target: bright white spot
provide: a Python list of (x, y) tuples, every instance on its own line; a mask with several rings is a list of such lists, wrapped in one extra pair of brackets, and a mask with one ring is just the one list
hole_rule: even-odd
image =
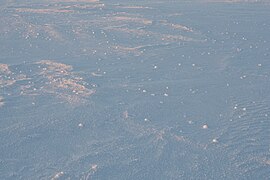
[(208, 125), (206, 124), (201, 127), (204, 129), (208, 129)]
[(245, 79), (246, 77), (246, 75), (244, 75), (239, 78), (241, 79)]
[(93, 171), (97, 171), (98, 166), (96, 165), (98, 164), (93, 164), (92, 166), (91, 164), (91, 168)]
[(166, 93), (164, 93), (164, 96), (168, 97), (169, 95)]
[(246, 111), (246, 108), (242, 108), (243, 111)]
[(237, 50), (236, 48), (237, 52), (239, 52), (243, 49), (237, 48)]
[(215, 137), (212, 141), (214, 143), (218, 143), (218, 141)]
[(79, 127), (81, 128), (85, 126), (81, 123), (79, 123), (78, 126)]
[(263, 64), (258, 64), (258, 67), (261, 67), (262, 65)]
[(52, 179), (52, 180), (56, 180), (60, 178), (60, 177), (64, 175), (64, 172), (60, 171), (62, 172), (58, 172)]

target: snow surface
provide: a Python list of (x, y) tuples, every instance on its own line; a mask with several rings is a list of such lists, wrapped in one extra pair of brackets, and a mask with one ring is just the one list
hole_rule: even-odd
[(135, 179), (270, 179), (270, 49), (270, 1), (186, 0), (150, 0), (146, 1), (116, 0), (5, 0), (0, 2), (0, 179)]

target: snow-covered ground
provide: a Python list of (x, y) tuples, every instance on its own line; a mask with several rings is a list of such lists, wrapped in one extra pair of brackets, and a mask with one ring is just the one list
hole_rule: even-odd
[(5, 0), (0, 2), (0, 179), (148, 179), (270, 179), (270, 49), (270, 3), (266, 1), (232, 0), (182, 0), (151, 0), (147, 1), (115, 0), (21, 0)]

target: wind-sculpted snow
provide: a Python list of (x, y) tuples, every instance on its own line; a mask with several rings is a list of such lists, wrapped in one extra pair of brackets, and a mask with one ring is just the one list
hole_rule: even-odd
[(268, 149), (269, 149), (268, 142), (270, 135), (267, 130), (270, 125), (268, 116), (270, 112), (269, 101), (267, 100), (257, 100), (251, 101), (247, 98), (243, 98), (246, 100), (239, 99), (238, 102), (235, 98), (232, 102), (232, 107), (233, 111), (230, 118), (231, 124), (225, 133), (220, 137), (223, 139), (225, 151), (230, 154), (230, 161), (234, 163), (239, 171), (239, 174), (250, 177), (256, 177), (260, 179), (267, 179), (269, 176), (269, 153), (267, 153)]
[[(75, 43), (79, 42), (80, 46), (73, 49), (87, 55), (93, 54), (106, 54), (111, 53), (123, 55), (128, 55), (130, 51), (124, 51), (124, 49), (132, 49), (138, 46), (161, 45), (169, 43), (174, 43), (204, 41), (204, 37), (195, 29), (184, 24), (175, 23), (168, 21), (166, 17), (157, 20), (156, 18), (144, 16), (133, 11), (129, 12), (129, 9), (139, 9), (143, 11), (149, 11), (152, 13), (156, 10), (149, 7), (135, 6), (127, 6), (114, 4), (107, 6), (107, 2), (97, 1), (42, 1), (30, 6), (26, 6), (22, 3), (12, 4), (5, 9), (6, 13), (4, 17), (0, 17), (0, 20), (3, 25), (0, 29), (0, 36), (7, 37), (16, 36), (24, 42), (26, 46), (32, 46), (31, 41), (35, 39), (43, 41), (47, 43), (53, 41), (57, 43), (61, 46), (71, 46)], [(90, 50), (87, 45), (88, 39), (94, 42), (98, 41), (98, 46)], [(129, 39), (137, 39), (131, 44), (123, 42), (120, 37), (126, 37)], [(43, 19), (41, 23), (35, 23), (31, 18), (32, 15)], [(155, 31), (159, 28), (167, 30), (163, 32)], [(119, 49), (114, 48), (115, 46), (124, 47)], [(141, 55), (136, 52), (135, 55)], [(143, 39), (148, 39), (147, 42)], [(65, 29), (63, 32), (61, 29)]]
[(16, 74), (12, 72), (7, 64), (0, 64), (0, 87), (2, 88), (4, 87), (13, 85), (13, 84), (17, 82), (15, 81), (25, 80), (27, 79), (25, 75), (23, 74)]
[(43, 60), (32, 64), (24, 64), (12, 66), (11, 67), (5, 64), (1, 64), (0, 85), (2, 88), (6, 89), (5, 92), (13, 96), (17, 95), (30, 96), (51, 95), (59, 98), (68, 102), (72, 104), (77, 104), (84, 103), (87, 98), (93, 94), (94, 94), (95, 90), (87, 88), (88, 84), (82, 80), (83, 78), (75, 74), (72, 67), (68, 65), (60, 63), (55, 62), (50, 60)]

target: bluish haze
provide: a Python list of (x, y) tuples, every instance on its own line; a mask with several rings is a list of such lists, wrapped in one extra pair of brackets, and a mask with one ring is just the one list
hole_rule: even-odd
[(138, 1), (120, 0), (1, 0), (0, 5), (0, 179), (6, 180), (21, 179), (25, 180), (50, 179), (114, 180), (125, 179), (165, 180), (188, 179), (252, 179), (265, 180), (270, 179), (270, 41), (270, 5), (268, 1), (260, 1), (198, 0), (194, 1), (158, 0)]

